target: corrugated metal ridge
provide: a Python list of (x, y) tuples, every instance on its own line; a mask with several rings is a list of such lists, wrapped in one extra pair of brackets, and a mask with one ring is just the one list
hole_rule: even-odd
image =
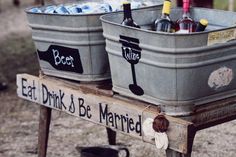
[[(176, 105), (185, 107), (190, 108), (188, 107), (192, 107), (194, 106), (190, 106), (188, 105), (193, 105), (196, 100), (197, 99), (183, 100), (178, 101), (176, 100), (162, 99), (158, 98), (148, 95), (144, 94), (142, 97), (142, 98), (139, 96), (134, 95), (127, 89), (123, 87), (121, 87), (118, 85), (113, 85), (113, 89), (115, 89), (115, 91), (120, 91), (118, 92), (122, 95), (127, 95), (131, 97), (133, 97), (140, 100), (152, 103), (153, 104), (160, 106), (160, 105), (164, 106), (163, 105), (172, 107), (176, 107)], [(191, 110), (190, 112), (192, 112)]]
[(51, 39), (39, 37), (33, 37), (31, 38), (35, 41), (44, 42), (53, 43), (51, 42), (64, 45), (77, 46), (84, 46), (99, 45), (103, 45), (105, 44), (105, 40), (88, 41), (82, 41), (84, 42), (80, 41), (81, 42), (77, 41), (69, 41), (65, 40), (53, 39), (53, 40)]
[[(181, 69), (186, 68), (193, 68), (200, 67), (217, 63), (222, 62), (229, 60), (231, 60), (236, 59), (236, 54), (232, 54), (234, 55), (230, 55), (223, 57), (222, 57), (211, 59), (204, 61), (200, 61), (202, 62), (197, 61), (194, 63), (161, 63), (156, 61), (152, 61), (148, 59), (142, 58), (141, 58), (139, 62), (142, 63), (163, 68), (177, 68)], [(121, 56), (120, 52), (114, 51), (116, 50), (111, 49), (108, 47), (106, 47), (106, 50), (109, 54), (117, 56)]]
[[(177, 55), (186, 54), (199, 53), (204, 52), (206, 55), (206, 53), (214, 50), (228, 48), (234, 46), (236, 47), (236, 40), (226, 43), (222, 44), (218, 44), (210, 46), (195, 47), (191, 48), (166, 48), (153, 46), (145, 44), (144, 45), (141, 41), (139, 45), (142, 49), (145, 49), (151, 51), (158, 51), (158, 53), (169, 54), (173, 54)], [(103, 31), (103, 36), (107, 39), (115, 42), (119, 42), (119, 37), (115, 37), (111, 35), (107, 34), (104, 32)]]
[[(71, 79), (71, 77), (78, 78), (80, 79), (76, 79), (74, 80), (87, 81), (98, 81), (106, 79), (110, 79), (110, 73), (108, 72), (101, 74), (103, 75), (97, 74), (82, 74), (67, 72), (62, 72), (64, 73), (63, 78), (66, 78)], [(42, 69), (45, 74), (52, 75), (53, 73), (53, 76), (62, 77), (61, 75), (63, 74), (60, 72), (58, 72), (54, 70), (46, 69)]]
[(70, 27), (54, 26), (45, 25), (35, 24), (29, 24), (29, 26), (33, 29), (49, 30), (53, 31), (68, 32), (100, 32), (104, 31), (102, 30), (102, 26), (92, 27), (84, 27), (74, 28)]

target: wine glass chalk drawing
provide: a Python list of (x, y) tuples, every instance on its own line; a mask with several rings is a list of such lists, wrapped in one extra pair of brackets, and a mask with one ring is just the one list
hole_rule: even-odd
[(137, 82), (135, 70), (135, 64), (137, 64), (141, 58), (141, 50), (142, 50), (139, 46), (139, 40), (135, 38), (128, 37), (120, 35), (120, 40), (119, 40), (122, 45), (121, 50), (122, 48), (122, 54), (123, 58), (131, 64), (131, 68), (133, 81), (133, 84), (129, 84), (129, 88), (132, 93), (139, 96), (143, 95), (144, 93), (143, 89), (137, 84)]

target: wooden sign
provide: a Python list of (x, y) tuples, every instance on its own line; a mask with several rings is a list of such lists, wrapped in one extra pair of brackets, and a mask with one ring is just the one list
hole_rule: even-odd
[[(148, 118), (155, 118), (158, 113), (155, 107), (151, 107), (147, 104), (126, 99), (115, 98), (115, 96), (107, 96), (102, 94), (98, 94), (98, 92), (91, 92), (82, 88), (83, 85), (68, 83), (64, 81), (60, 80), (52, 79), (45, 77), (41, 78), (25, 74), (18, 74), (17, 77), (17, 90), (18, 96), (22, 98), (45, 106), (54, 109), (65, 112), (69, 114), (110, 128), (124, 133), (137, 138), (146, 142), (154, 144), (153, 138), (147, 137), (143, 134), (143, 130), (142, 125), (144, 121)], [(189, 136), (189, 131), (192, 127), (192, 123), (176, 118), (166, 116), (170, 123), (167, 133), (169, 141), (169, 148), (176, 151), (183, 153), (188, 153), (188, 145), (190, 134)]]

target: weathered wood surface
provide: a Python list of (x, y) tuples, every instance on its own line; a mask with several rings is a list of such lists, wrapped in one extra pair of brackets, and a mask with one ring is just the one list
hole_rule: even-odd
[(195, 110), (194, 114), (188, 117), (185, 119), (194, 123), (194, 127), (198, 130), (204, 129), (213, 126), (226, 122), (236, 119), (236, 97), (232, 97), (218, 101), (209, 103), (199, 106), (196, 107)]
[[(54, 109), (65, 112), (69, 114), (110, 128), (132, 136), (149, 143), (154, 144), (153, 138), (147, 137), (142, 133), (142, 123), (148, 118), (154, 118), (160, 111), (157, 106), (149, 106), (149, 104), (144, 103), (130, 99), (122, 98), (115, 95), (109, 90), (98, 88), (97, 85), (84, 85), (48, 77), (41, 77), (41, 78), (25, 74), (19, 74), (17, 77), (17, 85), (18, 87), (17, 92), (19, 97), (45, 106)], [(186, 154), (190, 151), (188, 147), (190, 142), (189, 138), (192, 137), (191, 132), (193, 124), (182, 119), (166, 116), (170, 123), (167, 133), (169, 140), (169, 148), (178, 152)]]

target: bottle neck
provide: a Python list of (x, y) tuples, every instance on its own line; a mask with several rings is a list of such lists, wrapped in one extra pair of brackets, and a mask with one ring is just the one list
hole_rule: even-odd
[(162, 14), (161, 18), (164, 19), (169, 19), (169, 17), (170, 19), (169, 14), (163, 13)]
[(189, 0), (183, 0), (183, 18), (189, 18), (190, 16), (190, 4)]
[(190, 0), (183, 0), (183, 14), (189, 14), (190, 10)]
[(183, 18), (189, 18), (190, 17), (190, 13), (188, 12), (183, 12), (183, 16), (182, 14)]
[(124, 4), (123, 6), (124, 12), (124, 19), (129, 18), (133, 19), (132, 18), (131, 10), (131, 6), (128, 2), (128, 4)]

